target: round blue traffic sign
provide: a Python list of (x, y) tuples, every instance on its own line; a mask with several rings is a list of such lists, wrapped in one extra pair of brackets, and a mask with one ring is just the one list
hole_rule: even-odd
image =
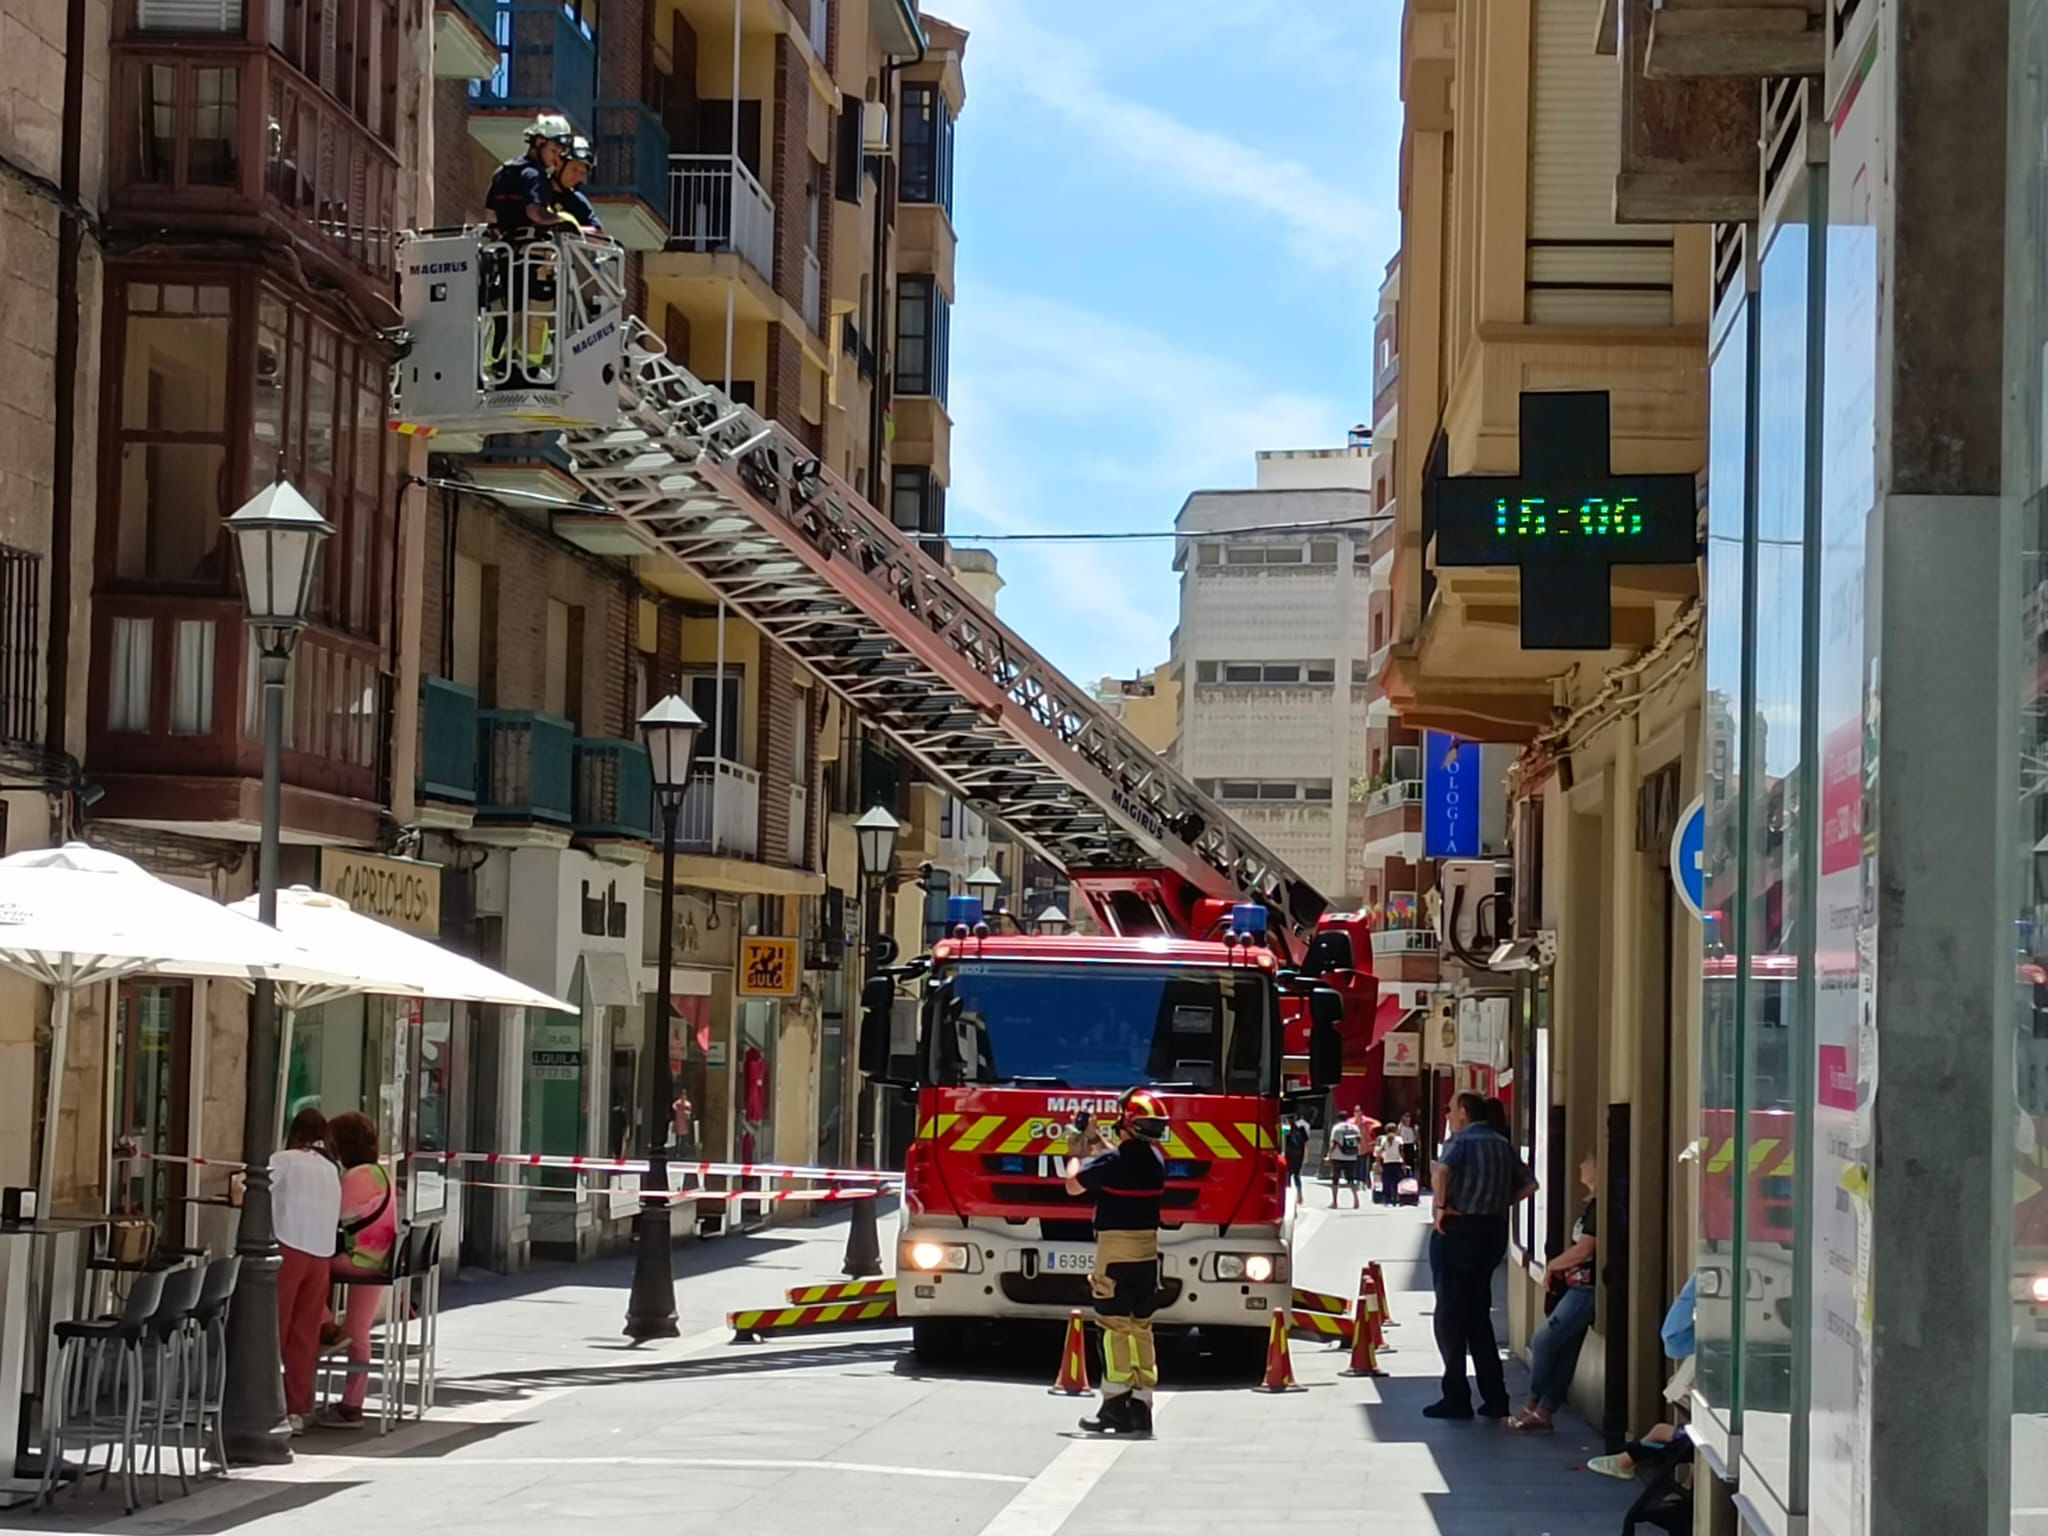
[(1673, 835), (1670, 852), (1671, 877), (1679, 899), (1696, 918), (1704, 918), (1706, 873), (1705, 868), (1705, 815), (1704, 796), (1695, 798), (1679, 820)]

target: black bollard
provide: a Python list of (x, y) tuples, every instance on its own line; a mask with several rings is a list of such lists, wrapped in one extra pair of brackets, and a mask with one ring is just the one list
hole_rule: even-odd
[(876, 1197), (852, 1201), (851, 1224), (843, 1264), (843, 1273), (850, 1278), (878, 1277), (883, 1274), (878, 1233), (877, 1207), (880, 1192), (877, 1188)]

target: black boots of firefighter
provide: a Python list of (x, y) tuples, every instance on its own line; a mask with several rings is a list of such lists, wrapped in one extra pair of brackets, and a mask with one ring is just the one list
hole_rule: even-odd
[(1080, 1420), (1080, 1427), (1088, 1433), (1108, 1436), (1149, 1437), (1154, 1433), (1151, 1405), (1133, 1393), (1123, 1393), (1105, 1398), (1095, 1418)]

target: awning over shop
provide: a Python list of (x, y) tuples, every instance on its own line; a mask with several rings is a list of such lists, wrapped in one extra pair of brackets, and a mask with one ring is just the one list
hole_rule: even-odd
[(48, 1085), (38, 1177), (38, 1216), (49, 1214), (72, 996), (78, 989), (137, 974), (274, 980), (284, 985), (355, 990), (362, 977), (352, 955), (315, 956), (294, 939), (263, 926), (209, 898), (157, 878), (129, 859), (75, 842), (60, 848), (26, 851), (0, 861), (0, 964), (53, 988)]
[[(569, 1013), (579, 1012), (573, 1005), (436, 944), (354, 911), (342, 898), (297, 885), (278, 893), (278, 930), (308, 955), (354, 973), (353, 985), (304, 988), (292, 1003), (302, 1008), (359, 992), (539, 1008)], [(253, 918), (257, 909), (257, 897), (234, 904), (232, 910)]]

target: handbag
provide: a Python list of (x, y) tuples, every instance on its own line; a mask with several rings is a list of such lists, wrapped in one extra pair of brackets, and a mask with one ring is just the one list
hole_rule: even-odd
[(139, 1216), (115, 1217), (109, 1224), (106, 1251), (107, 1258), (118, 1266), (138, 1267), (146, 1263), (154, 1249), (156, 1236), (156, 1225), (153, 1219)]

